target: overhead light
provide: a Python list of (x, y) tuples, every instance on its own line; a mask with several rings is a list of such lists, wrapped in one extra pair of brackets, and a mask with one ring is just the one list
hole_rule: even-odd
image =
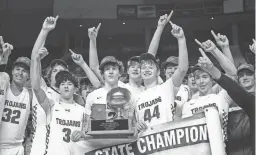
[(124, 25), (127, 23), (123, 22), (123, 26)]
[(82, 25), (79, 25), (79, 27), (82, 27)]
[(215, 17), (211, 17), (212, 21), (214, 18)]

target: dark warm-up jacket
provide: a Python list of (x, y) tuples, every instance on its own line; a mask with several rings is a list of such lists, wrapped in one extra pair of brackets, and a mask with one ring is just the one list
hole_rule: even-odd
[[(246, 91), (235, 81), (230, 78), (224, 74), (221, 74), (221, 75), (220, 79), (216, 80), (215, 80), (222, 88), (226, 90), (229, 95), (237, 105), (239, 105), (243, 110), (244, 111), (233, 112), (231, 113), (229, 122), (232, 127), (232, 131), (229, 136), (228, 138), (227, 149), (227, 153), (232, 155), (234, 154), (249, 155), (255, 152), (254, 144), (255, 142), (254, 138), (255, 132), (255, 95)], [(251, 147), (252, 151), (251, 153), (250, 149)]]

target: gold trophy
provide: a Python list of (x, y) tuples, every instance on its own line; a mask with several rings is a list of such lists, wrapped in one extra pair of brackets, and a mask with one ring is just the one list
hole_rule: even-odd
[[(117, 87), (112, 89), (108, 92), (106, 101), (106, 105), (101, 104), (101, 105), (94, 104), (92, 108), (92, 116), (96, 117), (97, 118), (98, 116), (98, 119), (91, 120), (90, 128), (88, 133), (86, 134), (93, 136), (94, 139), (101, 138), (99, 139), (106, 138), (133, 138), (132, 135), (133, 137), (135, 130), (133, 126), (132, 128), (132, 121), (133, 113), (131, 105), (132, 105), (131, 100), (131, 94), (129, 90), (124, 88)], [(99, 111), (105, 115), (107, 116), (103, 118), (103, 117), (99, 118), (100, 114)]]

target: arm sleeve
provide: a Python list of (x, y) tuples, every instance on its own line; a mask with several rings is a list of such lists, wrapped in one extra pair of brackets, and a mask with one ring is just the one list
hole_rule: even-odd
[(236, 82), (227, 76), (222, 73), (220, 79), (216, 80), (215, 80), (222, 88), (226, 90), (228, 94), (233, 100), (235, 102), (246, 112), (251, 119), (254, 117), (255, 99), (255, 95), (251, 94), (245, 90)]
[(91, 93), (89, 94), (88, 95), (86, 99), (85, 110), (85, 114), (90, 116), (92, 111), (91, 112), (91, 108), (93, 103), (93, 97)]

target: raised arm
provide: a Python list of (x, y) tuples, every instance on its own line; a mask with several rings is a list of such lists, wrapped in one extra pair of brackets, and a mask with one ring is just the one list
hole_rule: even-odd
[(222, 88), (226, 90), (228, 94), (233, 100), (236, 103), (241, 107), (243, 108), (250, 118), (251, 119), (255, 118), (254, 117), (255, 101), (255, 97), (254, 95), (249, 93), (245, 90), (235, 81), (227, 76), (223, 74), (214, 66), (210, 60), (206, 55), (202, 49), (199, 49), (203, 57), (200, 57), (198, 61), (198, 65), (203, 69), (209, 73), (212, 77)]
[(251, 39), (253, 40), (253, 44), (251, 45), (249, 45), (249, 48), (255, 55), (256, 51), (256, 43), (255, 39)]
[(200, 43), (196, 38), (195, 40), (198, 44), (199, 45), (207, 52), (209, 52), (217, 59), (219, 63), (226, 73), (228, 75), (232, 77), (235, 77), (236, 76), (237, 70), (233, 63), (221, 52), (211, 40), (207, 40), (206, 42)]
[(11, 80), (10, 79), (9, 75), (5, 72), (6, 66), (8, 62), (9, 54), (10, 56), (12, 49), (13, 51), (13, 47), (12, 45), (8, 43), (4, 43), (3, 40), (2, 36), (1, 38), (0, 36), (0, 45), (1, 43), (0, 47), (1, 45), (0, 50), (0, 78), (2, 82), (2, 80), (6, 83), (7, 83)]
[(101, 26), (101, 23), (98, 23), (100, 24), (96, 27), (98, 28), (93, 27), (88, 29), (88, 35), (90, 40), (89, 49), (89, 65), (90, 67), (97, 77), (101, 82), (102, 83), (104, 83), (104, 81), (101, 75), (99, 68), (99, 63), (97, 51), (97, 41), (96, 41), (99, 30)]
[(44, 22), (41, 30), (36, 41), (32, 50), (32, 57), (34, 57), (34, 55), (39, 51), (40, 47), (41, 49), (44, 45), (49, 32), (55, 28), (56, 26), (57, 21), (58, 19), (58, 15), (56, 18), (52, 17), (47, 17)]
[(175, 24), (173, 24), (170, 20), (170, 23), (172, 27), (172, 31), (171, 31), (173, 36), (177, 38), (178, 42), (179, 54), (179, 61), (177, 70), (174, 73), (172, 77), (173, 83), (175, 87), (179, 87), (181, 85), (184, 78), (188, 69), (188, 53), (187, 49), (186, 40), (183, 30), (183, 29)]
[(219, 33), (218, 32), (217, 36), (213, 30), (211, 30), (211, 34), (212, 34), (217, 44), (221, 49), (224, 55), (234, 64), (234, 60), (229, 46), (229, 42), (228, 38), (224, 35), (222, 35)]
[(90, 81), (95, 88), (99, 88), (101, 85), (100, 81), (98, 79), (94, 73), (92, 71), (87, 64), (83, 59), (83, 58), (81, 54), (78, 54), (74, 53), (70, 48), (69, 50), (71, 53), (71, 57), (73, 61), (83, 69), (87, 76)]
[(160, 39), (165, 26), (169, 21), (170, 20), (173, 13), (173, 11), (171, 11), (171, 12), (168, 17), (167, 14), (161, 16), (158, 21), (158, 25), (156, 30), (154, 34), (150, 44), (149, 46), (148, 53), (153, 54), (151, 55), (156, 56), (159, 45)]
[(33, 48), (31, 58), (31, 67), (30, 71), (31, 81), (31, 85), (33, 89), (38, 101), (46, 113), (47, 114), (51, 113), (50, 112), (50, 107), (52, 106), (49, 100), (45, 100), (47, 99), (47, 97), (45, 93), (41, 87), (41, 71), (41, 62), (42, 54), (48, 51), (41, 48), (44, 44), (47, 36), (49, 32), (55, 28), (58, 17), (58, 15), (56, 18), (52, 17), (47, 17), (44, 22), (43, 25), (43, 26)]

